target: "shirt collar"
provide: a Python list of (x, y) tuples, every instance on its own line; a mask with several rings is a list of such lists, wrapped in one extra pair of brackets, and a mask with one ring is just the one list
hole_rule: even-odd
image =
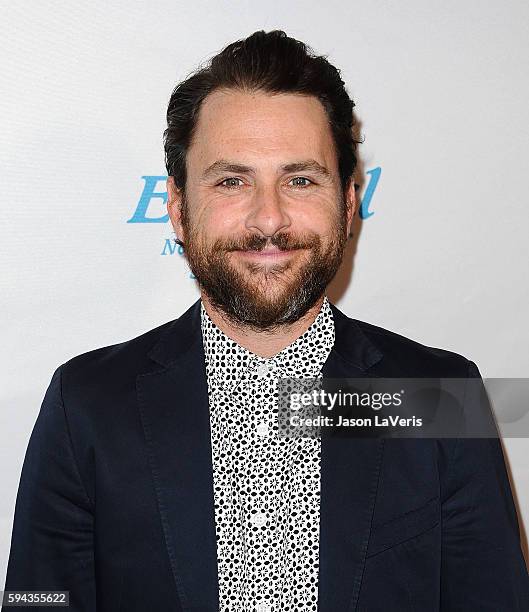
[(321, 308), (313, 322), (303, 334), (273, 357), (267, 358), (256, 355), (227, 336), (211, 319), (201, 300), (201, 325), (208, 381), (210, 385), (216, 385), (230, 392), (245, 373), (257, 376), (259, 372), (268, 371), (275, 377), (308, 378), (317, 377), (334, 344), (335, 334), (333, 314), (327, 296), (324, 296)]

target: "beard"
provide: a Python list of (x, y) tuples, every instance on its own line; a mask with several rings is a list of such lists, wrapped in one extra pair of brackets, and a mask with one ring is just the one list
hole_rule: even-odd
[[(258, 331), (272, 331), (299, 320), (320, 298), (340, 267), (347, 239), (345, 206), (342, 200), (341, 213), (337, 210), (330, 234), (332, 238), (325, 246), (320, 235), (314, 233), (299, 235), (292, 233), (278, 233), (269, 238), (256, 234), (247, 235), (237, 238), (218, 238), (211, 245), (205, 242), (188, 218), (186, 201), (182, 202), (181, 219), (186, 240), (184, 251), (190, 268), (198, 283), (213, 305), (218, 309), (235, 325)], [(233, 262), (233, 254), (237, 251), (259, 251), (271, 244), (283, 251), (306, 249), (295, 254), (284, 262), (263, 264), (246, 261)]]

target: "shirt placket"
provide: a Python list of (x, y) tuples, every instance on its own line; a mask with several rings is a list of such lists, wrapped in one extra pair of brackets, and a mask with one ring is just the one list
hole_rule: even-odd
[[(317, 591), (317, 547), (319, 535), (313, 530), (319, 520), (319, 446), (315, 440), (283, 439), (276, 437), (274, 427), (277, 411), (273, 397), (272, 373), (262, 366), (275, 361), (251, 356), (236, 383), (224, 386), (222, 404), (227, 414), (223, 428), (218, 410), (213, 407), (211, 420), (214, 461), (214, 469), (223, 475), (215, 477), (215, 488), (226, 487), (230, 492), (230, 509), (215, 507), (224, 546), (218, 550), (221, 612), (245, 611), (266, 612), (295, 612), (304, 600), (304, 611), (316, 611), (315, 595)], [(303, 359), (315, 344), (316, 329), (311, 337), (306, 335), (290, 350), (280, 353), (276, 365), (276, 377), (279, 363), (288, 367), (292, 376), (308, 377), (321, 367), (328, 352), (323, 351), (308, 363)], [(300, 530), (299, 513), (307, 513), (306, 524), (313, 529), (309, 537)], [(213, 368), (216, 380), (222, 380), (224, 373), (221, 368)], [(233, 436), (238, 436), (239, 455), (234, 454)], [(299, 468), (310, 466), (301, 484)], [(320, 337), (328, 328), (320, 325)], [(292, 602), (294, 587), (298, 604)], [(234, 361), (247, 353), (243, 349)], [(306, 456), (300, 462), (300, 452)], [(217, 331), (210, 327), (206, 333)], [(222, 403), (212, 400), (214, 405)], [(331, 337), (323, 335), (326, 341)]]

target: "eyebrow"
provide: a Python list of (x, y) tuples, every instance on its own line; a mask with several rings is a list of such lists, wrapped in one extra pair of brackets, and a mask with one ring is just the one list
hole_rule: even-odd
[[(245, 174), (255, 174), (255, 168), (228, 160), (222, 159), (216, 161), (204, 170), (202, 175), (202, 179), (207, 179), (220, 174), (227, 172)], [(279, 168), (284, 173), (310, 171), (327, 179), (332, 179), (330, 171), (314, 159), (308, 159), (283, 165)]]

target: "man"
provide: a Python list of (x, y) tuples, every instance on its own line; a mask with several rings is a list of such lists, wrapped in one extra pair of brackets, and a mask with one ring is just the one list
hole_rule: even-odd
[(351, 319), (328, 301), (325, 290), (340, 265), (356, 206), (353, 179), (357, 145), (351, 133), (353, 105), (335, 68), (281, 31), (256, 33), (229, 46), (174, 90), (169, 105), (165, 141), (170, 219), (200, 288), (201, 298), (180, 317), (127, 342), (91, 351), (67, 361), (55, 371), (29, 443), (17, 498), (6, 590), (69, 590), (71, 609), (87, 611), (291, 611), (463, 610), (520, 611), (529, 609), (528, 579), (520, 547), (518, 524), (499, 440), (458, 438), (411, 440), (322, 436), (306, 438), (278, 437), (275, 381), (279, 378), (430, 377), (479, 378), (477, 366), (460, 355), (422, 345), (372, 325)]

